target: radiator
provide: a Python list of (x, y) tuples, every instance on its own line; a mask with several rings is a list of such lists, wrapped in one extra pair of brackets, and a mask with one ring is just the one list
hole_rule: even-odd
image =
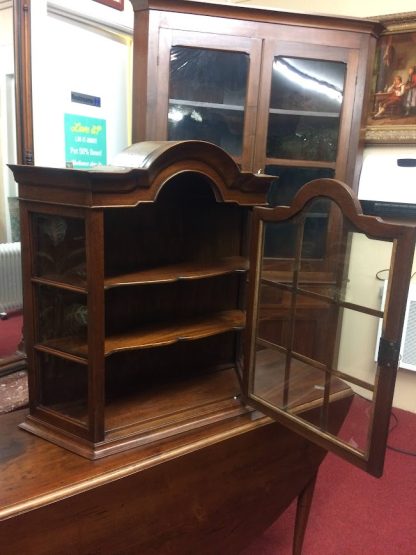
[(0, 313), (6, 313), (12, 311), (17, 310), (22, 308), (22, 286), (21, 263), (21, 246), (19, 241), (12, 243), (6, 243), (0, 244)]

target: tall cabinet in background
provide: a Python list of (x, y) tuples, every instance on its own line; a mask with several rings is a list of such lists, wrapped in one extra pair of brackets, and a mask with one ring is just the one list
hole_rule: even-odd
[(280, 176), (280, 186), (272, 194), (272, 204), (289, 201), (300, 186), (311, 178), (334, 177), (343, 181), (356, 190), (360, 155), (360, 129), (364, 117), (363, 108), (366, 104), (366, 82), (370, 72), (375, 42), (381, 26), (373, 22), (348, 18), (308, 15), (178, 0), (131, 0), (134, 10), (133, 142), (145, 140), (173, 140), (196, 139), (210, 141), (225, 149), (244, 170)]
[[(370, 74), (377, 35), (381, 30), (381, 25), (366, 20), (299, 14), (179, 0), (131, 0), (134, 10), (133, 141), (198, 139), (213, 142), (228, 152), (243, 170), (276, 176), (270, 187), (267, 200), (271, 206), (290, 205), (301, 185), (318, 178), (337, 178), (357, 192), (361, 153), (360, 132), (365, 115), (367, 81)], [(342, 238), (342, 223), (338, 213), (328, 204), (320, 201), (309, 208), (305, 222), (305, 245), (303, 255), (308, 263), (308, 274), (303, 276), (322, 292), (337, 280), (331, 261), (337, 256), (336, 245)], [(265, 264), (270, 271), (287, 272), (280, 277), (289, 284), (295, 235), (293, 226), (287, 226), (278, 234), (267, 230)], [(298, 312), (309, 345), (302, 348), (303, 355), (313, 357), (322, 332), (320, 308), (312, 303), (306, 303)], [(264, 332), (269, 337), (280, 317), (272, 310)]]

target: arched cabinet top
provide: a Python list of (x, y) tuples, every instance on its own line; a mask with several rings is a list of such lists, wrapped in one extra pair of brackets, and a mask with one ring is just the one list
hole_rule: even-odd
[(146, 141), (131, 145), (117, 156), (112, 166), (99, 166), (86, 170), (16, 165), (10, 166), (19, 185), (19, 197), (24, 200), (38, 200), (42, 198), (47, 202), (70, 205), (101, 206), (133, 206), (141, 202), (154, 201), (162, 188), (172, 179), (184, 174), (194, 173), (200, 175), (204, 181), (209, 182), (218, 201), (233, 202), (243, 205), (252, 205), (265, 204), (267, 191), (271, 182), (275, 177), (253, 174), (249, 172), (240, 171), (233, 159), (224, 151), (215, 145), (204, 141)]

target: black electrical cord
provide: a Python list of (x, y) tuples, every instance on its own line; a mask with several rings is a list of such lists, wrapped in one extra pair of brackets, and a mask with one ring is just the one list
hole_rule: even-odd
[[(416, 452), (410, 451), (392, 446), (387, 444), (387, 449), (406, 455), (416, 457)], [(388, 278), (389, 269), (382, 269), (377, 272), (375, 276), (377, 280), (384, 281)], [(396, 415), (391, 411), (391, 415), (395, 421), (392, 427), (390, 428), (389, 433), (393, 431), (398, 425), (398, 419)], [(387, 277), (382, 277), (383, 272), (387, 272)], [(411, 279), (416, 275), (416, 271), (411, 275)]]
[[(375, 276), (377, 280), (382, 281), (386, 281), (388, 278), (388, 274), (390, 270), (391, 269), (386, 268), (378, 271), (377, 271)], [(411, 274), (411, 280), (416, 275), (416, 271)], [(385, 273), (383, 272), (387, 272), (387, 277), (382, 277), (381, 274)]]
[[(406, 455), (416, 457), (416, 452), (410, 451), (392, 446), (388, 444), (387, 445), (387, 449)], [(391, 411), (391, 415), (394, 420), (394, 424), (392, 426), (389, 430), (389, 434), (390, 433), (397, 427), (399, 423), (397, 415), (392, 412)]]

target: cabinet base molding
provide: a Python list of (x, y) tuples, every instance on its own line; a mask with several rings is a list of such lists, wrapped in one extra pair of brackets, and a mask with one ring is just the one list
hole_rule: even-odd
[(130, 449), (152, 443), (180, 434), (208, 426), (212, 424), (246, 414), (253, 410), (243, 406), (237, 399), (231, 399), (221, 403), (215, 410), (211, 410), (191, 420), (184, 419), (182, 423), (169, 424), (151, 431), (144, 431), (138, 422), (136, 433), (133, 427), (129, 427), (129, 433), (121, 437), (107, 437), (102, 443), (95, 443), (84, 440), (33, 416), (27, 415), (25, 421), (20, 424), (20, 428), (68, 450), (91, 460), (95, 460)]

